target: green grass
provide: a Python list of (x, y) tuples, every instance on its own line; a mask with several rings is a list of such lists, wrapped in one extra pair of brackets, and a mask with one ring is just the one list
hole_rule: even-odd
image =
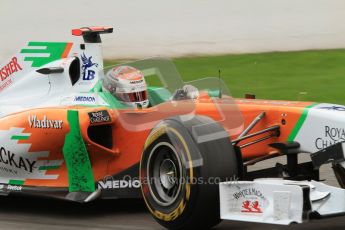
[[(185, 81), (189, 81), (200, 78), (213, 76), (217, 78), (219, 68), (221, 71), (222, 79), (226, 82), (231, 92), (234, 97), (242, 97), (246, 93), (251, 93), (256, 94), (257, 98), (283, 100), (297, 100), (323, 102), (328, 102), (341, 104), (345, 104), (345, 49), (338, 49), (336, 50), (310, 51), (292, 52), (278, 52), (254, 54), (227, 55), (219, 56), (191, 57), (177, 58), (173, 60)], [(106, 65), (117, 62), (115, 61), (108, 61)]]

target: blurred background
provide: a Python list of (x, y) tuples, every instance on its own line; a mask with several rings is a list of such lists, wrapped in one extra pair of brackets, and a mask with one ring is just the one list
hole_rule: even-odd
[(345, 104), (345, 98), (342, 92), (345, 85), (345, 22), (345, 0), (191, 0), (187, 1), (179, 0), (171, 1), (149, 0), (144, 1), (136, 0), (127, 1), (113, 0), (61, 0), (57, 1), (45, 0), (0, 0), (0, 26), (2, 30), (0, 44), (0, 59), (9, 58), (29, 41), (39, 40), (50, 41), (80, 41), (78, 37), (71, 37), (70, 29), (86, 26), (114, 26), (114, 34), (103, 36), (104, 56), (108, 64), (126, 59), (138, 59), (154, 56), (163, 56), (172, 57), (183, 76), (187, 80), (209, 76), (217, 76), (219, 68), (222, 72), (222, 76), (235, 97), (241, 97), (246, 93), (255, 93), (258, 98), (270, 98), (286, 100), (302, 100), (321, 101)]
[(85, 26), (101, 25), (115, 27), (115, 35), (104, 37), (104, 54), (107, 59), (114, 58), (140, 58), (155, 55), (176, 56), (260, 52), (339, 48), (345, 47), (345, 1), (341, 0), (194, 0), (185, 1), (181, 0), (170, 1), (150, 0), (143, 1), (137, 0), (126, 1), (116, 0), (61, 0), (57, 1), (47, 0), (0, 0), (0, 24), (2, 31), (0, 47), (0, 58), (4, 58), (9, 56), (29, 40), (65, 41), (75, 40), (70, 33), (70, 29)]

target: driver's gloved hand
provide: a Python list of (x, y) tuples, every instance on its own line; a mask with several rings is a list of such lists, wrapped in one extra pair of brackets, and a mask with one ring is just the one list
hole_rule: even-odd
[(184, 92), (185, 92), (188, 99), (197, 99), (199, 96), (199, 92), (197, 88), (191, 85), (185, 85), (183, 88)]
[(199, 96), (199, 92), (197, 88), (191, 85), (186, 85), (181, 89), (179, 89), (175, 91), (172, 97), (172, 100), (180, 100), (193, 99), (197, 99)]
[(173, 102), (174, 101), (183, 100), (187, 98), (187, 96), (186, 92), (182, 89), (177, 89), (174, 93), (172, 97)]

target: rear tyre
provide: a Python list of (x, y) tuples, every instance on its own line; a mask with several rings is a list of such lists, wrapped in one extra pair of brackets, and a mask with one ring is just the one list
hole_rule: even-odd
[(151, 132), (147, 139), (142, 156), (140, 167), (140, 177), (142, 185), (142, 193), (147, 206), (156, 221), (166, 228), (173, 229), (189, 229), (193, 228), (204, 229), (210, 228), (220, 223), (219, 197), (219, 182), (236, 179), (238, 174), (238, 160), (227, 133), (220, 125), (208, 117), (198, 116), (188, 119), (182, 116), (168, 119), (158, 124)]

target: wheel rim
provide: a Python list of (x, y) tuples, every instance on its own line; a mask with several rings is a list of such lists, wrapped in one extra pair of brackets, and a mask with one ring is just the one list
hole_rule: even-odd
[(161, 163), (160, 168), (160, 180), (163, 187), (164, 188), (168, 190), (173, 188), (175, 186), (176, 182), (177, 171), (175, 163), (171, 160), (170, 159), (166, 159)]
[(181, 181), (182, 175), (182, 171), (181, 162), (179, 157), (176, 152), (176, 149), (169, 143), (165, 142), (161, 142), (154, 147), (151, 151), (148, 160), (147, 174), (149, 191), (155, 202), (162, 206), (168, 206), (174, 203), (178, 197), (181, 190), (182, 185), (183, 181)]

